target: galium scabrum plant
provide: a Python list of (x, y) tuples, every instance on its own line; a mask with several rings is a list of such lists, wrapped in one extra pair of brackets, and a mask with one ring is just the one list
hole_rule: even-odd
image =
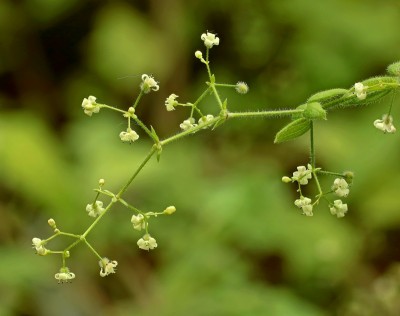
[[(165, 110), (169, 112), (178, 109), (188, 110), (188, 115), (178, 127), (181, 132), (161, 140), (152, 126), (147, 126), (135, 113), (142, 97), (150, 93), (156, 93), (160, 88), (159, 82), (151, 75), (143, 74), (138, 85), (139, 91), (133, 105), (129, 106), (126, 110), (98, 102), (96, 97), (91, 95), (82, 101), (83, 113), (90, 117), (104, 109), (118, 112), (127, 124), (115, 139), (128, 144), (140, 141), (138, 132), (139, 128), (153, 143), (149, 152), (118, 192), (112, 192), (104, 188), (106, 183), (104, 179), (99, 180), (93, 200), (86, 202), (86, 208), (82, 206), (82, 214), (86, 211), (87, 215), (93, 218), (91, 225), (81, 234), (70, 233), (59, 229), (54, 219), (49, 219), (48, 223), (54, 234), (45, 239), (36, 237), (32, 239), (32, 245), (38, 255), (59, 255), (61, 259), (61, 267), (54, 277), (61, 283), (69, 282), (75, 278), (75, 274), (67, 267), (66, 262), (70, 257), (73, 249), (80, 244), (84, 244), (92, 252), (100, 267), (100, 276), (104, 277), (116, 273), (118, 262), (101, 255), (89, 242), (87, 237), (100, 221), (104, 219), (115, 205), (121, 205), (131, 213), (127, 220), (131, 220), (133, 236), (138, 231), (136, 244), (139, 249), (147, 251), (153, 250), (159, 246), (156, 238), (157, 232), (151, 231), (151, 222), (159, 216), (175, 214), (176, 206), (167, 206), (163, 211), (145, 211), (124, 200), (123, 196), (137, 176), (154, 156), (159, 161), (164, 148), (172, 142), (207, 129), (215, 130), (219, 126), (233, 119), (240, 118), (275, 118), (288, 117), (292, 120), (275, 135), (275, 144), (293, 140), (305, 133), (309, 133), (310, 145), (310, 159), (297, 167), (291, 176), (282, 176), (282, 182), (296, 184), (298, 197), (293, 203), (305, 216), (313, 216), (321, 201), (326, 202), (329, 212), (340, 219), (348, 213), (348, 205), (342, 201), (349, 196), (354, 176), (352, 171), (340, 172), (324, 170), (317, 165), (314, 141), (315, 134), (314, 125), (315, 121), (326, 121), (328, 112), (334, 110), (360, 106), (380, 101), (384, 96), (392, 94), (392, 101), (389, 108), (382, 118), (375, 120), (372, 124), (379, 130), (392, 135), (395, 131), (394, 120), (391, 112), (395, 94), (400, 89), (400, 61), (389, 66), (387, 76), (376, 77), (357, 82), (350, 88), (337, 88), (316, 93), (294, 109), (280, 110), (263, 110), (252, 112), (232, 112), (227, 100), (222, 97), (222, 89), (234, 89), (240, 96), (249, 92), (249, 87), (244, 81), (239, 81), (235, 84), (219, 83), (211, 69), (210, 50), (219, 45), (220, 40), (216, 33), (206, 32), (200, 36), (206, 50), (196, 50), (194, 55), (204, 66), (208, 76), (203, 92), (192, 101), (181, 101), (176, 93), (171, 93), (165, 100)], [(47, 247), (52, 240), (62, 236), (73, 238), (73, 242), (61, 250), (53, 250)], [(214, 101), (214, 109), (210, 112), (203, 112), (202, 105), (207, 97)], [(330, 186), (323, 189), (320, 179), (323, 176), (333, 177)], [(305, 195), (304, 190), (312, 182), (317, 191), (313, 194), (309, 192)]]

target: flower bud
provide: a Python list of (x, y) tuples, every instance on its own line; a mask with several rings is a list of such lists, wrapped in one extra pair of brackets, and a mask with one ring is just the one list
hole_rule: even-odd
[(175, 206), (170, 206), (166, 208), (163, 212), (163, 213), (168, 215), (172, 215), (176, 210)]
[(287, 183), (291, 183), (292, 181), (292, 179), (291, 178), (287, 176), (283, 176), (282, 178), (282, 182)]
[(195, 52), (195, 57), (199, 59), (202, 59), (202, 52), (198, 50)]
[(56, 226), (55, 220), (51, 218), (48, 220), (48, 223), (50, 227), (55, 228)]
[(105, 180), (103, 179), (99, 179), (99, 186), (103, 186), (105, 184)]

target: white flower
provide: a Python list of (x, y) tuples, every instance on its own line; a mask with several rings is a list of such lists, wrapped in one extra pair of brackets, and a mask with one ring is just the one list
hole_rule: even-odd
[(82, 108), (84, 109), (84, 113), (88, 115), (88, 116), (92, 116), (93, 113), (98, 113), (100, 109), (100, 108), (96, 102), (96, 97), (92, 96), (87, 97), (89, 98), (84, 98), (82, 104)]
[(131, 223), (133, 224), (133, 228), (136, 230), (140, 231), (141, 229), (145, 229), (146, 221), (145, 223), (144, 216), (141, 214), (136, 215), (138, 216), (134, 215), (133, 215), (131, 219)]
[(392, 133), (396, 132), (396, 129), (393, 124), (393, 119), (391, 115), (385, 114), (384, 114), (381, 120), (375, 120), (374, 123), (373, 123), (376, 128), (384, 132), (385, 133)]
[[(214, 116), (210, 114), (207, 115), (202, 117), (198, 120), (198, 124), (201, 125), (205, 124), (209, 122), (214, 119)], [(208, 127), (203, 127), (206, 128)]]
[(365, 86), (361, 83), (359, 82), (354, 85), (355, 93), (357, 97), (359, 100), (363, 100), (365, 99), (367, 94), (366, 95), (366, 91), (368, 87), (369, 86)]
[(86, 208), (86, 212), (87, 210), (89, 216), (94, 217), (96, 217), (102, 214), (105, 210), (103, 207), (103, 202), (99, 201), (94, 202), (96, 203), (91, 204), (87, 204)]
[(156, 248), (157, 246), (156, 240), (149, 235), (150, 234), (145, 234), (143, 237), (138, 240), (137, 245), (138, 245), (140, 249), (146, 250), (150, 250)]
[(111, 261), (106, 257), (99, 261), (99, 264), (101, 268), (100, 272), (100, 276), (104, 277), (107, 276), (112, 273), (116, 273), (115, 268), (118, 264), (118, 262), (114, 260), (115, 261)]
[(293, 176), (292, 179), (299, 182), (299, 184), (304, 185), (308, 184), (308, 179), (311, 179), (312, 177), (312, 168), (310, 164), (308, 164), (308, 169), (304, 166), (298, 166), (297, 169), (299, 171), (293, 172)]
[(249, 90), (249, 89), (248, 85), (244, 82), (239, 81), (239, 83), (238, 81), (235, 87), (235, 90), (240, 94), (246, 94)]
[(193, 122), (195, 122), (194, 118), (189, 118), (189, 119), (182, 121), (184, 122), (180, 124), (180, 128), (185, 131), (186, 130), (193, 128), (197, 126), (198, 125)]
[(146, 74), (143, 74), (142, 77), (142, 82), (140, 85), (141, 90), (146, 94), (150, 92), (151, 90), (154, 91), (158, 91), (159, 89), (158, 83), (155, 81), (153, 77)]
[(330, 211), (332, 215), (336, 215), (339, 218), (344, 217), (346, 212), (348, 211), (348, 207), (347, 204), (343, 204), (341, 200), (335, 200), (333, 205), (330, 207)]
[(207, 33), (203, 33), (201, 36), (201, 38), (204, 42), (204, 43), (207, 48), (211, 48), (215, 45), (219, 45), (219, 38), (214, 34), (207, 31)]
[(32, 243), (33, 247), (36, 251), (38, 255), (42, 255), (43, 256), (47, 254), (48, 253), (48, 249), (46, 249), (42, 243), (44, 242), (40, 239), (35, 237), (35, 238), (32, 239)]
[(296, 199), (294, 203), (296, 206), (302, 209), (304, 215), (309, 216), (313, 216), (313, 215), (312, 211), (313, 207), (311, 203), (312, 202), (311, 199), (307, 198), (308, 197), (301, 196), (300, 199)]
[(132, 142), (136, 141), (139, 137), (139, 136), (135, 131), (130, 128), (127, 128), (126, 132), (124, 131), (123, 131), (119, 134), (120, 140), (124, 142)]
[(332, 186), (332, 191), (333, 191), (340, 197), (347, 197), (347, 196), (349, 193), (348, 184), (345, 179), (341, 178), (336, 178)]
[(62, 283), (67, 282), (75, 278), (75, 274), (69, 271), (70, 270), (66, 267), (62, 267), (64, 268), (61, 268), (59, 273), (55, 274), (55, 279), (59, 280), (58, 281), (58, 283)]
[(179, 105), (178, 104), (178, 101), (177, 103), (176, 99), (178, 96), (174, 94), (172, 94), (166, 99), (165, 103), (167, 111), (171, 111), (175, 110), (175, 106)]

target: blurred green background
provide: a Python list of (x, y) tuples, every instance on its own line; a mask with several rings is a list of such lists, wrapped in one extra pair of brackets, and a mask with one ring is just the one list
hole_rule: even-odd
[[(117, 274), (100, 279), (97, 259), (84, 247), (75, 247), (67, 266), (78, 276), (71, 284), (59, 286), (54, 278), (61, 264), (59, 256), (37, 257), (31, 247), (31, 237), (47, 238), (51, 233), (46, 220), (52, 216), (63, 231), (81, 233), (91, 222), (85, 211), (99, 178), (105, 178), (109, 190), (119, 190), (152, 146), (143, 133), (139, 141), (131, 146), (119, 142), (118, 133), (126, 127), (123, 118), (104, 110), (90, 118), (83, 114), (81, 103), (84, 97), (95, 95), (101, 102), (127, 109), (137, 95), (141, 73), (153, 74), (160, 83), (160, 90), (145, 97), (136, 111), (146, 124), (153, 125), (163, 138), (177, 132), (179, 124), (189, 115), (183, 110), (165, 112), (164, 100), (171, 93), (176, 93), (182, 102), (193, 101), (203, 89), (206, 76), (204, 68), (194, 56), (195, 50), (204, 48), (199, 36), (207, 30), (217, 32), (222, 42), (211, 50), (212, 68), (219, 82), (247, 81), (251, 93), (242, 96), (226, 91), (231, 111), (290, 108), (300, 104), (314, 92), (335, 87), (349, 87), (361, 79), (384, 73), (386, 66), (400, 58), (400, 3), (395, 0), (374, 1), (370, 0), (211, 1), (155, 0), (151, 1), (1, 0), (0, 10), (0, 315), (352, 315), (400, 315), (400, 260), (399, 145), (398, 135), (382, 135), (371, 123), (388, 111), (388, 101), (362, 109), (343, 110), (330, 113), (328, 121), (316, 125), (317, 165), (332, 171), (354, 170), (356, 178), (348, 200), (349, 212), (343, 220), (332, 217), (326, 204), (321, 203), (313, 218), (304, 218), (293, 204), (296, 194), (294, 186), (284, 185), (280, 179), (308, 161), (308, 140), (306, 136), (294, 142), (273, 146), (273, 136), (287, 120), (234, 120), (213, 131), (206, 131), (165, 147), (160, 164), (152, 159), (124, 197), (140, 209), (159, 210), (174, 204), (178, 210), (173, 216), (157, 218), (150, 228), (160, 247), (149, 253), (139, 250), (136, 243), (141, 234), (133, 230), (128, 210), (118, 206), (89, 236), (89, 240), (101, 254), (119, 262)], [(394, 107), (394, 125), (399, 127), (398, 98)], [(48, 245), (61, 248), (69, 239)], [(211, 111), (212, 97), (203, 106)]]

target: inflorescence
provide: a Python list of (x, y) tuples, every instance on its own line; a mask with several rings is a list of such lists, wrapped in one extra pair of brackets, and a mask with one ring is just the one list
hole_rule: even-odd
[[(178, 94), (172, 93), (165, 100), (166, 111), (173, 111), (179, 107), (189, 109), (189, 116), (179, 125), (181, 132), (163, 140), (159, 138), (154, 128), (146, 126), (135, 113), (140, 100), (145, 95), (159, 90), (159, 83), (150, 75), (145, 74), (141, 75), (140, 91), (133, 105), (125, 110), (97, 102), (97, 98), (93, 95), (83, 99), (82, 106), (84, 113), (89, 116), (99, 113), (101, 109), (108, 109), (120, 113), (127, 121), (127, 127), (118, 134), (122, 142), (131, 143), (136, 142), (140, 136), (132, 127), (132, 121), (152, 140), (153, 144), (150, 152), (121, 189), (116, 193), (104, 189), (105, 179), (100, 179), (96, 188), (94, 200), (86, 205), (87, 215), (94, 218), (93, 223), (81, 234), (66, 233), (60, 230), (53, 219), (49, 219), (48, 223), (54, 233), (48, 239), (32, 238), (32, 245), (38, 255), (59, 254), (62, 260), (62, 265), (55, 278), (60, 283), (70, 282), (76, 276), (66, 265), (66, 261), (71, 255), (70, 251), (78, 244), (83, 243), (90, 249), (97, 259), (100, 267), (100, 276), (104, 277), (115, 273), (118, 262), (101, 256), (87, 240), (88, 234), (116, 203), (132, 212), (130, 217), (133, 229), (144, 234), (136, 241), (139, 248), (147, 251), (155, 249), (158, 245), (156, 239), (149, 233), (150, 221), (161, 215), (172, 215), (176, 210), (175, 206), (168, 206), (162, 212), (143, 211), (124, 200), (122, 196), (150, 159), (155, 155), (159, 161), (164, 146), (176, 140), (208, 128), (215, 129), (229, 119), (251, 117), (275, 118), (289, 116), (292, 120), (276, 134), (275, 143), (291, 140), (309, 132), (310, 136), (310, 160), (307, 166), (298, 166), (292, 177), (284, 176), (281, 180), (286, 183), (296, 183), (299, 196), (293, 203), (307, 216), (313, 216), (313, 212), (321, 200), (325, 200), (332, 215), (342, 218), (348, 211), (348, 205), (341, 201), (349, 195), (354, 176), (352, 172), (337, 173), (323, 170), (316, 166), (314, 142), (314, 120), (326, 120), (328, 110), (373, 103), (392, 92), (393, 97), (387, 114), (373, 122), (374, 126), (385, 133), (394, 133), (396, 129), (393, 124), (391, 111), (395, 93), (400, 87), (400, 61), (388, 67), (389, 76), (377, 77), (358, 82), (349, 89), (332, 89), (314, 94), (303, 104), (294, 109), (250, 112), (229, 112), (227, 99), (223, 100), (219, 92), (220, 88), (234, 88), (238, 94), (246, 94), (250, 89), (243, 80), (233, 84), (218, 83), (210, 67), (209, 52), (211, 48), (219, 45), (220, 41), (216, 34), (207, 31), (200, 36), (206, 48), (205, 55), (198, 49), (194, 56), (205, 65), (209, 77), (204, 92), (193, 102), (178, 102)], [(51, 250), (46, 247), (49, 242), (59, 236), (71, 237), (74, 241), (63, 250)], [(209, 95), (213, 96), (216, 103), (216, 111), (212, 113), (203, 113), (200, 107), (201, 102)], [(304, 196), (302, 189), (312, 181), (316, 184), (317, 194), (313, 197)], [(330, 187), (323, 191), (319, 179), (322, 175), (333, 176), (334, 180)]]

